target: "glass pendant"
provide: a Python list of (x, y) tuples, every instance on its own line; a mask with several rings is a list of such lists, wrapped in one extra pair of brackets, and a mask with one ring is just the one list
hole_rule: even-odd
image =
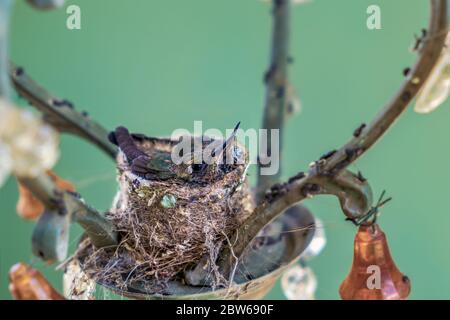
[(21, 218), (28, 220), (34, 220), (40, 217), (43, 212), (45, 208), (41, 201), (40, 201), (19, 181), (17, 181), (19, 190), (19, 199), (16, 206), (16, 211)]
[(411, 286), (409, 279), (398, 270), (391, 256), (386, 237), (378, 224), (368, 226), (364, 225), (360, 226), (354, 241), (354, 254), (353, 263), (350, 272), (341, 285), (339, 291), (341, 298), (345, 300), (402, 300), (407, 298), (410, 292)]
[(10, 282), (9, 289), (12, 295), (15, 300), (64, 300), (65, 298), (57, 292), (39, 271), (30, 267), (23, 263), (18, 263), (11, 268), (9, 274)]
[[(33, 195), (31, 191), (24, 185), (18, 180), (19, 195), (19, 199), (16, 206), (16, 210), (19, 216), (24, 219), (29, 220), (35, 220), (41, 216), (45, 208), (43, 203)], [(73, 184), (65, 180), (58, 176), (52, 171), (47, 171), (47, 175), (52, 179), (56, 186), (65, 191), (71, 192), (75, 192), (75, 188)]]
[(430, 113), (436, 109), (447, 100), (450, 92), (450, 47), (449, 49), (450, 41), (450, 33), (448, 33), (446, 41), (446, 45), (442, 52), (440, 57), (429, 77), (424, 84), (417, 96), (416, 105), (415, 103), (414, 111), (418, 113)]
[(320, 219), (316, 218), (315, 219), (315, 229), (313, 238), (311, 242), (304, 252), (302, 256), (302, 258), (308, 260), (315, 257), (316, 256), (318, 256), (325, 246), (327, 241), (324, 227), (323, 223)]
[(317, 281), (314, 273), (311, 268), (302, 266), (297, 264), (287, 270), (283, 275), (281, 279), (281, 284), (283, 292), (287, 299), (292, 300), (315, 300), (315, 293), (317, 286)]

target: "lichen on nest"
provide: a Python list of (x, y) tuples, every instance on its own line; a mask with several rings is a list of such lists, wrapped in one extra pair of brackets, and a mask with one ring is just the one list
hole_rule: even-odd
[[(118, 180), (120, 187), (107, 218), (113, 222), (121, 236), (120, 245), (114, 248), (95, 249), (89, 243), (80, 249), (85, 258), (83, 263), (85, 272), (90, 276), (100, 282), (124, 289), (132, 283), (143, 280), (153, 285), (146, 289), (156, 293), (164, 287), (164, 283), (170, 280), (183, 278), (183, 271), (193, 266), (206, 257), (212, 269), (213, 286), (226, 285), (226, 280), (222, 278), (214, 266), (219, 253), (231, 232), (245, 220), (253, 209), (254, 205), (246, 179), (247, 162), (245, 148), (235, 143), (237, 155), (246, 159), (242, 163), (217, 166), (214, 176), (203, 179), (188, 180), (177, 177), (147, 179), (133, 172), (125, 154), (121, 150), (117, 158), (119, 174)], [(134, 135), (133, 139), (137, 148), (151, 158), (156, 158), (160, 155), (170, 153), (176, 141)]]

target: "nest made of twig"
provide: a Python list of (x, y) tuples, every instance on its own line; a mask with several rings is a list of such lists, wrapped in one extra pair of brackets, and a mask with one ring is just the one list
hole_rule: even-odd
[[(208, 258), (214, 286), (227, 284), (216, 269), (215, 262), (219, 253), (231, 232), (252, 212), (253, 204), (248, 185), (245, 181), (246, 165), (238, 165), (218, 179), (206, 184), (192, 183), (176, 179), (162, 180), (146, 180), (132, 173), (124, 156), (121, 152), (118, 157), (119, 179), (120, 189), (107, 216), (113, 222), (121, 236), (121, 243), (115, 248), (96, 249), (86, 242), (81, 252), (85, 257), (83, 264), (86, 273), (98, 281), (124, 289), (132, 283), (145, 281), (150, 284), (150, 290), (156, 293), (163, 288), (167, 281), (183, 277), (183, 271), (195, 265), (203, 258)], [(137, 144), (140, 149), (151, 155), (156, 150), (169, 150), (173, 146), (166, 140), (146, 139)]]

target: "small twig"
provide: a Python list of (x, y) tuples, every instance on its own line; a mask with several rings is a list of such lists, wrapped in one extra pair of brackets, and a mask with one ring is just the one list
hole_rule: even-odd
[[(290, 18), (291, 0), (279, 0), (273, 2), (273, 21), (272, 48), (270, 65), (268, 70), (265, 75), (264, 80), (266, 84), (266, 89), (265, 108), (262, 129), (268, 129), (267, 142), (267, 154), (273, 156), (271, 148), (272, 143), (270, 132), (271, 129), (280, 129), (279, 150), (279, 154), (281, 159), (282, 143), (282, 135), (286, 114), (288, 75), (289, 52), (290, 24)], [(275, 175), (262, 175), (261, 170), (264, 165), (259, 157), (258, 164), (258, 174), (257, 193), (260, 199), (268, 187), (279, 181), (281, 170)]]
[(238, 257), (234, 254), (233, 247), (228, 236), (222, 230), (222, 233), (224, 236), (230, 249), (231, 255), (234, 259), (235, 260), (234, 265), (228, 278), (229, 280), (228, 288), (227, 293), (227, 297), (229, 294), (233, 286), (233, 280), (235, 276), (239, 262), (239, 261)]
[(23, 68), (15, 66), (11, 62), (10, 69), (10, 76), (17, 92), (33, 106), (37, 109), (42, 112), (46, 121), (59, 131), (74, 134), (97, 146), (111, 157), (115, 158), (118, 148), (108, 141), (108, 132), (100, 125), (88, 117), (86, 113), (82, 112), (77, 112), (74, 108), (72, 103), (66, 100), (63, 100), (53, 96), (26, 74)]
[[(359, 132), (358, 136), (354, 137), (346, 144), (325, 161), (321, 161), (320, 165), (314, 165), (306, 175), (297, 179), (292, 179), (284, 185), (284, 192), (274, 199), (262, 201), (248, 218), (235, 232), (240, 234), (240, 240), (233, 249), (236, 256), (241, 257), (243, 253), (260, 231), (269, 223), (291, 206), (305, 199), (304, 188), (314, 183), (320, 176), (338, 177), (340, 173), (371, 147), (389, 128), (407, 107), (429, 76), (438, 59), (445, 44), (446, 33), (443, 31), (448, 29), (447, 16), (447, 0), (431, 0), (431, 14), (428, 32), (429, 37), (421, 49), (417, 63), (411, 71), (409, 76), (391, 102), (376, 116), (374, 120)], [(226, 275), (230, 267), (230, 252), (226, 250), (221, 255), (220, 264)], [(231, 239), (235, 240), (235, 234)]]
[(362, 217), (358, 219), (347, 218), (346, 220), (351, 221), (355, 226), (366, 225), (371, 225), (376, 223), (379, 213), (379, 209), (383, 207), (386, 203), (392, 200), (392, 196), (384, 200), (385, 190), (383, 190), (376, 204)]

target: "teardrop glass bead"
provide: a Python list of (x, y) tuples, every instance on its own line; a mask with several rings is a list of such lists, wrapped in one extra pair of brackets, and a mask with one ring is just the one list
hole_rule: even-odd
[(297, 264), (287, 270), (283, 275), (281, 279), (281, 284), (283, 292), (287, 299), (292, 300), (315, 300), (315, 293), (317, 286), (317, 281), (314, 273), (311, 268), (307, 267), (303, 267)]
[(349, 273), (341, 285), (339, 291), (340, 295), (343, 300), (402, 300), (408, 298), (411, 288), (411, 284), (408, 278), (397, 267), (391, 255), (386, 237), (378, 224), (368, 226), (364, 225), (360, 226), (354, 241), (354, 253), (353, 262)]
[(45, 277), (37, 270), (23, 263), (18, 263), (11, 268), (9, 274), (9, 281), (10, 279), (9, 289), (12, 295), (15, 300), (64, 300), (64, 297), (56, 291)]
[(323, 223), (320, 219), (316, 218), (315, 219), (315, 227), (313, 239), (312, 238), (311, 242), (304, 252), (302, 256), (303, 258), (308, 260), (315, 257), (319, 255), (324, 248), (327, 242), (326, 237), (325, 231)]
[(449, 47), (450, 43), (450, 34), (448, 34), (446, 42), (446, 46), (443, 50), (439, 59), (432, 71), (429, 77), (418, 94), (415, 106), (414, 111), (418, 113), (429, 113), (435, 110), (448, 99), (450, 91), (450, 51)]

